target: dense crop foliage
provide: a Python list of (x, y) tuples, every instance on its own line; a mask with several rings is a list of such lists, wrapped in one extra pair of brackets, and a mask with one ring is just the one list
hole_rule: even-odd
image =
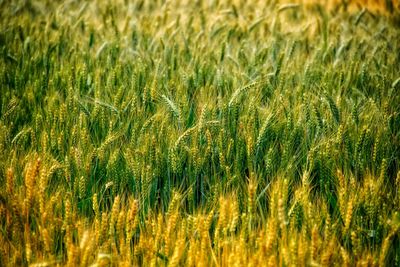
[(318, 4), (283, 4), (272, 1), (113, 1), (0, 1), (0, 266), (29, 265), (105, 266), (109, 265), (196, 266), (321, 266), (331, 265), (400, 266), (400, 16), (395, 2), (386, 1), (378, 13), (358, 8), (347, 1), (328, 9)]

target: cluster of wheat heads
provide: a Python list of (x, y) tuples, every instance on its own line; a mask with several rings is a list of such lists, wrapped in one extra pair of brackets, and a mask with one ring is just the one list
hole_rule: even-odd
[(400, 266), (400, 260), (400, 52), (400, 29), (397, 13), (381, 15), (365, 10), (327, 10), (322, 5), (282, 4), (272, 1), (96, 1), (2, 1), (0, 8), (0, 266), (133, 266), (355, 266)]

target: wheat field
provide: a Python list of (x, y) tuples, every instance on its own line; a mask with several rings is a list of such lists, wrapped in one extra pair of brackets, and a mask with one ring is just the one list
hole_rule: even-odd
[(17, 0), (0, 2), (0, 266), (400, 266), (400, 10), (398, 1), (264, 1), (226, 0), (53, 1)]

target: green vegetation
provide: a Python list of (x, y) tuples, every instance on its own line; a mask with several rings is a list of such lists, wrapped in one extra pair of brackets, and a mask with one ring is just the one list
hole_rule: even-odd
[(355, 266), (400, 266), (400, 16), (389, 0), (387, 13), (374, 13), (364, 9), (347, 9), (344, 2), (329, 10), (318, 4), (280, 4), (273, 1), (138, 1), (0, 1), (0, 265), (65, 266), (149, 266)]

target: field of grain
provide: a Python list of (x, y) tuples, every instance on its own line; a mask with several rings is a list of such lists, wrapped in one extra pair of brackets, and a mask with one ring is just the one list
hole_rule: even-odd
[(16, 0), (0, 2), (0, 266), (400, 266), (400, 16), (399, 1), (297, 1), (293, 2), (228, 0), (53, 1)]

